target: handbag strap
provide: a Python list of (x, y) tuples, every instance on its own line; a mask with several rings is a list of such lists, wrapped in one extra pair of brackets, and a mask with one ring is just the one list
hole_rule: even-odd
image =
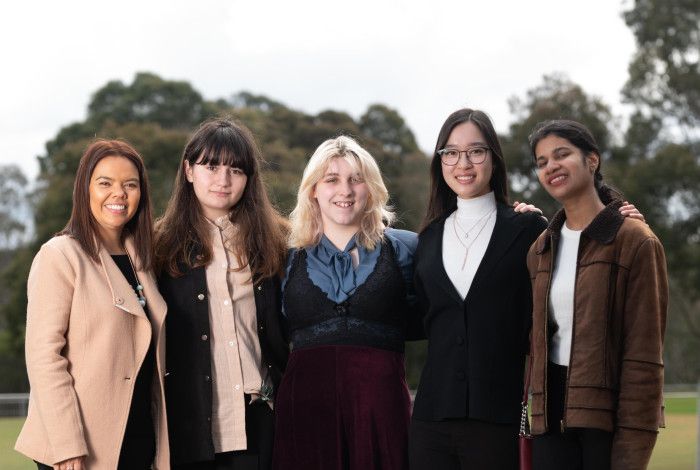
[(530, 347), (527, 371), (525, 377), (523, 395), (521, 403), (521, 418), (519, 434), (521, 436), (529, 436), (530, 434), (528, 418), (528, 405), (529, 391), (530, 379), (533, 365), (532, 342), (532, 337), (530, 340)]

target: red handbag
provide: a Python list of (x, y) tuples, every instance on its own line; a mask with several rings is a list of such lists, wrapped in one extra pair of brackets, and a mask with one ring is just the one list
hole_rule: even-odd
[(519, 451), (519, 470), (532, 470), (532, 440), (533, 438), (530, 432), (528, 417), (528, 397), (530, 377), (532, 369), (532, 355), (530, 355), (529, 362), (523, 392), (520, 427), (518, 439)]

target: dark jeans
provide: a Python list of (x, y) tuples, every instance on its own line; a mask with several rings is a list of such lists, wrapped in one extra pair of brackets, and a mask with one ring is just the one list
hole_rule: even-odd
[(411, 470), (451, 470), (470, 469), (493, 470), (518, 470), (518, 448), (517, 444), (518, 424), (497, 424), (468, 419), (458, 419), (436, 422), (422, 421), (414, 418), (411, 422), (409, 437), (409, 462)]
[(562, 434), (560, 424), (563, 417), (567, 368), (552, 363), (548, 363), (547, 414), (548, 433), (537, 437), (533, 441), (533, 469), (538, 470), (606, 470), (610, 469), (611, 450), (613, 437), (611, 432), (589, 428), (566, 428)]
[(246, 426), (247, 450), (219, 453), (215, 454), (215, 461), (196, 462), (182, 465), (173, 465), (172, 470), (267, 470), (271, 468), (272, 451), (274, 432), (274, 415), (267, 403), (260, 401), (248, 405), (250, 397), (246, 394)]

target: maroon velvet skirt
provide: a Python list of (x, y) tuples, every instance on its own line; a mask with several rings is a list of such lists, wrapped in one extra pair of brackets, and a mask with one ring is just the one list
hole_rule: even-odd
[(276, 426), (273, 459), (273, 468), (277, 470), (301, 469), (306, 470), (403, 470), (408, 468), (407, 438), (410, 419), (410, 399), (405, 380), (404, 354), (363, 346), (320, 346), (293, 351), (275, 399)]

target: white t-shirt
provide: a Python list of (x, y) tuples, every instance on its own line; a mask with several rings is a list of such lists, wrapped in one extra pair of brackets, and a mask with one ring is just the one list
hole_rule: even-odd
[(565, 223), (562, 227), (558, 252), (556, 258), (550, 291), (550, 303), (549, 316), (558, 327), (551, 341), (550, 360), (556, 364), (569, 367), (573, 322), (574, 294), (578, 253), (581, 231), (570, 230)]

